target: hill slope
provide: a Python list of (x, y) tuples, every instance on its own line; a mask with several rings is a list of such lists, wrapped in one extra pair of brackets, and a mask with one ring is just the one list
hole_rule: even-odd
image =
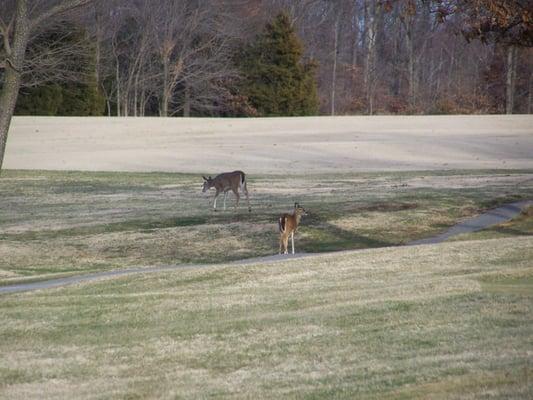
[(160, 398), (186, 397), (255, 398), (470, 398), (491, 397), (524, 398), (531, 394), (533, 309), (533, 237), (524, 237), (399, 248), (373, 249), (335, 255), (326, 255), (270, 265), (236, 266), (217, 266), (109, 280), (56, 290), (4, 296), (0, 305), (3, 322), (0, 326), (0, 397), (15, 398), (69, 397), (88, 398), (97, 394), (103, 397)]

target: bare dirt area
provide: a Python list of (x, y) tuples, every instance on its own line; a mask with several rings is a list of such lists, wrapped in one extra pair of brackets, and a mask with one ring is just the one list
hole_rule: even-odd
[(533, 169), (533, 117), (525, 115), (508, 116), (405, 116), (276, 118), (243, 119), (137, 118), (88, 118), (14, 117), (7, 145), (4, 167), (8, 169), (36, 169), (104, 171), (159, 171), (215, 173), (224, 170), (241, 169), (251, 173), (272, 174), (336, 173), (369, 171), (477, 169)]

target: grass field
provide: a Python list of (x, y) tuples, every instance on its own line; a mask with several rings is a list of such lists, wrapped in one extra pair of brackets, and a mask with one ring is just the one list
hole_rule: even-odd
[(0, 300), (0, 397), (32, 399), (51, 398), (105, 398), (114, 399), (177, 398), (428, 399), (531, 398), (533, 394), (533, 236), (421, 246), (375, 249), (335, 255), (331, 254), (273, 264), (192, 268), (160, 274), (144, 274), (58, 289), (3, 296)]
[[(43, 291), (0, 296), (0, 399), (82, 398), (131, 399), (159, 398), (450, 399), (504, 398), (521, 399), (533, 397), (533, 213), (530, 208), (509, 222), (438, 245), (398, 247), (411, 241), (437, 234), (463, 219), (508, 202), (533, 198), (533, 170), (428, 171), (290, 175), (248, 175), (253, 212), (248, 213), (244, 204), (235, 212), (231, 196), (228, 211), (212, 212), (213, 193), (202, 195), (199, 174), (36, 171), (6, 170), (0, 176), (0, 285), (82, 273), (141, 266), (179, 264), (213, 264), (158, 273), (140, 274)], [(228, 265), (228, 261), (277, 253), (277, 215), (289, 210), (296, 200), (309, 210), (296, 237), (297, 251), (314, 253), (360, 249), (356, 252), (320, 255), (270, 264)]]
[(241, 169), (250, 174), (298, 175), (324, 173), (358, 173), (362, 171), (399, 171), (461, 169), (533, 169), (533, 115), (454, 115), (418, 116), (361, 116), (262, 118), (187, 118), (31, 117), (19, 116), (13, 118), (3, 167), (7, 169), (111, 171), (145, 172), (154, 171), (190, 173)]
[[(0, 176), (0, 284), (4, 284), (126, 267), (191, 263), (216, 263), (276, 253), (278, 249), (276, 220), (279, 214), (289, 210), (296, 200), (308, 209), (310, 215), (304, 219), (296, 241), (297, 250), (303, 252), (320, 252), (400, 245), (438, 233), (462, 219), (506, 202), (533, 197), (533, 171), (448, 171), (311, 175), (286, 177), (282, 176), (249, 175), (253, 212), (249, 215), (244, 205), (236, 212), (231, 207), (225, 212), (214, 213), (211, 208), (213, 193), (201, 195), (201, 176), (169, 173), (141, 173), (18, 171), (6, 170)], [(510, 230), (502, 236), (514, 235)], [(234, 204), (230, 195), (229, 206)]]

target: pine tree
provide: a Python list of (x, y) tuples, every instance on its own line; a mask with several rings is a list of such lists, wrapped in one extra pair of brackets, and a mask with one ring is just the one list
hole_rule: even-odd
[(242, 70), (244, 77), (243, 87), (241, 91), (262, 116), (295, 116), (312, 115), (318, 113), (318, 100), (315, 74), (316, 66), (313, 62), (302, 63), (303, 46), (292, 27), (288, 16), (282, 13), (266, 26), (265, 30), (244, 53), (242, 64)]

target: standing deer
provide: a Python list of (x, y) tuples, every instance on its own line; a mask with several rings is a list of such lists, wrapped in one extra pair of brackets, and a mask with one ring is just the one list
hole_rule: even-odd
[(240, 197), (239, 194), (239, 189), (245, 194), (248, 205), (248, 211), (251, 212), (251, 210), (246, 182), (245, 172), (239, 171), (232, 171), (234, 172), (223, 173), (218, 175), (214, 178), (203, 176), (204, 182), (202, 192), (205, 192), (211, 188), (214, 187), (216, 191), (214, 201), (214, 211), (217, 211), (216, 205), (218, 196), (222, 191), (224, 194), (224, 211), (226, 208), (226, 198), (228, 190), (232, 190), (236, 197), (235, 210), (238, 206)]
[(292, 254), (295, 254), (294, 247), (294, 234), (296, 231), (300, 222), (302, 216), (308, 215), (307, 214), (306, 210), (297, 203), (294, 203), (294, 211), (290, 214), (284, 214), (279, 218), (278, 222), (280, 234), (280, 245), (279, 254), (288, 254), (288, 241), (289, 235), (291, 236), (292, 250)]

